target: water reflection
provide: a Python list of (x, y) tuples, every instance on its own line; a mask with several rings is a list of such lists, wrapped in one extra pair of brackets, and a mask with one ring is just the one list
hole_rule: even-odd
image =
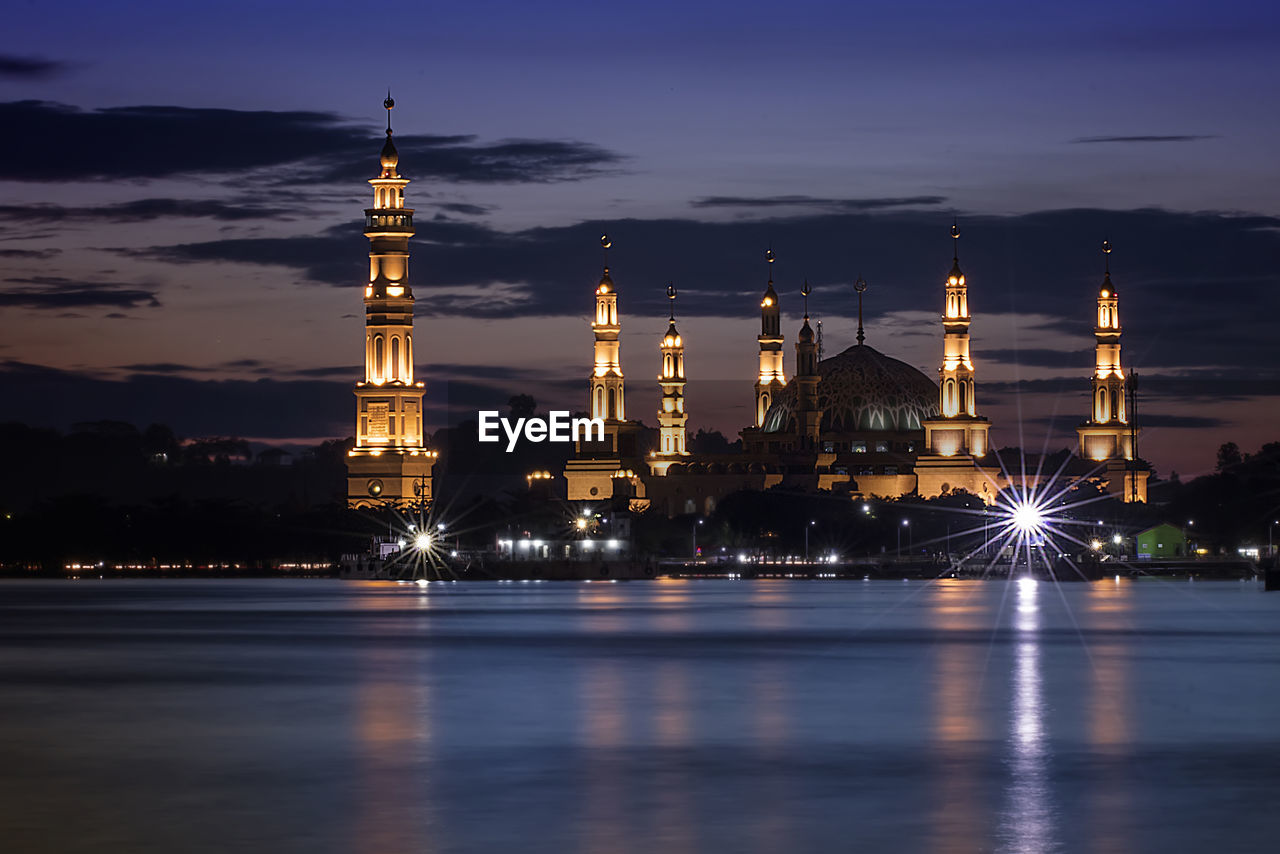
[(934, 626), (945, 634), (937, 648), (934, 682), (936, 686), (933, 738), (937, 754), (942, 760), (932, 814), (934, 846), (940, 852), (966, 852), (980, 850), (986, 837), (980, 794), (983, 727), (978, 711), (984, 650), (964, 637), (982, 631), (989, 613), (978, 596), (982, 582), (944, 579), (935, 584), (929, 599)]
[[(788, 737), (791, 724), (787, 712), (788, 687), (783, 663), (775, 659), (762, 658), (752, 665), (750, 679), (751, 688), (752, 746), (762, 766), (780, 768), (787, 760)], [(766, 798), (761, 798), (751, 816), (751, 837), (754, 842), (753, 849), (764, 854), (787, 850), (791, 832), (785, 805), (792, 802), (791, 781), (783, 774), (771, 775), (771, 785)]]
[(1126, 645), (1120, 640), (1129, 628), (1133, 582), (1118, 579), (1091, 584), (1084, 602), (1084, 617), (1091, 637), (1096, 638), (1090, 648), (1092, 675), (1087, 709), (1089, 741), (1096, 756), (1098, 778), (1089, 795), (1090, 848), (1102, 854), (1132, 851), (1130, 836), (1130, 783), (1126, 774), (1131, 733), (1130, 688)]
[[(430, 728), (432, 701), (426, 675), (430, 668), (430, 651), (407, 643), (395, 620), (385, 622), (373, 621), (368, 625), (378, 638), (359, 659), (360, 672), (364, 674), (356, 693), (356, 733), (358, 764), (355, 782), (356, 809), (353, 850), (371, 854), (390, 854), (411, 849), (420, 852), (438, 851), (439, 843), (430, 824), (431, 782), (426, 774), (430, 766), (427, 753), (433, 735)], [(396, 599), (374, 595), (362, 598), (360, 608), (387, 609)]]
[(630, 815), (625, 756), (627, 726), (623, 676), (615, 662), (595, 657), (582, 668), (580, 708), (583, 716), (581, 735), (585, 767), (583, 785), (585, 789), (576, 837), (584, 852), (610, 851), (625, 854), (631, 847), (632, 834), (626, 823)]
[(685, 662), (668, 660), (657, 664), (654, 689), (655, 715), (653, 719), (655, 742), (661, 756), (653, 782), (655, 789), (655, 815), (651, 826), (656, 832), (653, 847), (672, 854), (690, 854), (698, 850), (693, 833), (696, 824), (694, 796), (696, 788), (692, 781), (690, 754), (694, 747), (691, 719), (691, 690), (688, 666)]
[(1040, 590), (1043, 584), (1029, 578), (1016, 580), (1014, 657), (1009, 745), (1011, 750), (1010, 780), (1006, 790), (1006, 807), (1002, 813), (1000, 827), (1001, 850), (1021, 854), (1039, 854), (1056, 849), (1049, 786), (1049, 755), (1045, 724), (1045, 707), (1042, 688), (1040, 636)]

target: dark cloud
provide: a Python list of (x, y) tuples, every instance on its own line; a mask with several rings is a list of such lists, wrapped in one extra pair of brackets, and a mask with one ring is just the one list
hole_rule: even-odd
[(764, 197), (721, 196), (702, 197), (689, 202), (692, 208), (756, 208), (805, 207), (847, 211), (865, 211), (904, 207), (940, 205), (946, 201), (946, 196), (920, 196), (889, 198), (858, 198), (854, 199), (824, 198), (801, 195), (785, 195)]
[[(1280, 397), (1280, 372), (1272, 367), (1250, 373), (1223, 370), (1194, 372), (1188, 374), (1136, 373), (1140, 401), (1154, 401), (1203, 405), (1241, 401), (1256, 398)], [(1087, 394), (1088, 374), (1086, 370), (1083, 381), (1080, 375), (1044, 379), (1000, 382), (980, 382), (982, 393), (995, 396), (1022, 393), (1054, 395), (1073, 394)], [(1131, 372), (1131, 381), (1136, 374)]]
[[(749, 222), (701, 222), (685, 219), (598, 221), (506, 232), (473, 222), (423, 221), (413, 245), (419, 314), (485, 317), (586, 314), (599, 271), (598, 236), (607, 231), (615, 241), (610, 260), (625, 317), (666, 313), (665, 285), (672, 278), (680, 289), (679, 312), (688, 315), (754, 315), (765, 278), (764, 249), (771, 243), (778, 257), (773, 272), (786, 312), (799, 309), (798, 284), (806, 276), (816, 289), (810, 307), (824, 315), (853, 316), (858, 305), (850, 283), (862, 272), (871, 285), (865, 300), (869, 325), (885, 312), (907, 309), (938, 310), (941, 285), (951, 262), (950, 216), (922, 211), (888, 211), (876, 213), (812, 214)], [(1126, 362), (1162, 367), (1236, 366), (1245, 371), (1280, 361), (1272, 318), (1280, 308), (1280, 217), (1171, 212), (1159, 210), (1108, 211), (1084, 209), (962, 218), (959, 255), (969, 280), (975, 351), (1028, 364), (1066, 368), (1093, 345), (1094, 305), (1102, 270), (1101, 237), (1108, 234), (1116, 248), (1111, 258), (1114, 282), (1120, 294)], [(243, 238), (126, 250), (125, 254), (180, 263), (216, 261), (285, 266), (300, 272), (306, 281), (355, 288), (365, 280), (367, 245), (358, 222), (329, 229), (316, 236)], [(1063, 354), (1036, 348), (1013, 353), (1005, 340), (985, 338), (981, 315), (990, 312), (1046, 315), (1045, 329), (1077, 336), (1078, 346)], [(827, 325), (833, 347), (852, 338), (852, 332)]]
[[(209, 380), (140, 372), (119, 380), (14, 361), (0, 361), (0, 382), (7, 392), (0, 404), (0, 421), (15, 420), (61, 427), (80, 421), (109, 419), (138, 423), (167, 423), (182, 435), (246, 435), (267, 438), (281, 438), (349, 435), (352, 409), (350, 383), (303, 380)], [(41, 400), (41, 412), (34, 414), (28, 402)]]
[(1184, 429), (1200, 429), (1225, 427), (1233, 424), (1230, 420), (1209, 416), (1180, 415), (1153, 413), (1140, 413), (1140, 419), (1143, 427), (1177, 428)]
[[(165, 423), (182, 435), (236, 435), (270, 439), (282, 439), (349, 436), (352, 431), (355, 404), (350, 392), (359, 368), (343, 368), (343, 378), (334, 380), (310, 378), (214, 379), (175, 375), (186, 372), (208, 370), (187, 365), (162, 363), (135, 365), (144, 369), (120, 379), (11, 360), (0, 360), (0, 422), (15, 421), (61, 428), (83, 421), (116, 420), (139, 424)], [(511, 375), (521, 373), (461, 366), (462, 374), (450, 377), (441, 366), (429, 366), (428, 423), (434, 427), (475, 417), (477, 408), (504, 408), (512, 394), (530, 392), (543, 399), (564, 388), (579, 388), (580, 382), (551, 379), (535, 383)], [(29, 405), (32, 400), (42, 401), (37, 412)]]
[(219, 262), (229, 262), (281, 266), (298, 270), (310, 281), (334, 285), (361, 285), (368, 276), (368, 241), (363, 236), (361, 223), (331, 227), (315, 236), (283, 238), (231, 238), (215, 241), (138, 249), (130, 248), (110, 248), (106, 250), (125, 257), (158, 260), (179, 264)]
[(299, 369), (291, 372), (296, 376), (321, 379), (335, 377), (355, 378), (361, 375), (362, 371), (360, 367), (355, 365), (348, 365), (344, 366), (333, 366)]
[(250, 219), (286, 219), (298, 209), (263, 206), (258, 204), (242, 204), (213, 200), (186, 200), (166, 198), (151, 198), (115, 204), (74, 207), (50, 204), (0, 205), (0, 220), (30, 224), (56, 222), (91, 222), (111, 224), (140, 222), (163, 218), (205, 218), (223, 221), (234, 221)]
[(32, 309), (65, 311), (69, 309), (95, 307), (128, 308), (160, 306), (160, 302), (154, 291), (133, 285), (119, 283), (85, 282), (54, 276), (39, 276), (24, 278), (8, 278), (5, 282), (19, 287), (0, 287), (0, 306), (19, 307)]
[(975, 358), (982, 363), (999, 363), (1020, 365), (1026, 367), (1077, 368), (1093, 364), (1093, 351), (1084, 349), (1067, 351), (1038, 348), (1027, 348), (1023, 349), (1005, 349), (975, 350)]
[[(143, 179), (203, 175), (237, 176), (245, 184), (247, 173), (256, 173), (253, 181), (352, 182), (374, 174), (382, 138), (332, 113), (305, 111), (253, 111), (165, 106), (133, 106), (86, 110), (50, 102), (30, 100), (0, 104), (0, 126), (24, 131), (0, 135), (0, 179), (30, 181)], [(413, 134), (395, 137), (404, 171), (416, 177), (462, 182), (497, 183), (544, 182), (582, 179), (618, 168), (622, 156), (590, 144), (568, 140), (513, 139), (482, 143), (470, 135), (436, 136)]]
[(199, 372), (207, 369), (179, 363), (167, 362), (157, 362), (153, 363), (137, 363), (119, 366), (121, 370), (137, 373), (158, 374), (178, 374), (192, 372)]
[(45, 248), (36, 250), (14, 249), (0, 249), (0, 258), (15, 259), (46, 260), (60, 254), (61, 250), (56, 248)]
[(476, 216), (485, 215), (493, 211), (494, 207), (467, 203), (456, 203), (433, 203), (433, 206), (441, 210), (453, 213)]
[(1101, 136), (1076, 138), (1069, 141), (1073, 144), (1118, 143), (1152, 143), (1175, 142), (1188, 142), (1216, 138), (1216, 135), (1130, 135), (1128, 136)]
[(26, 79), (27, 80), (48, 78), (63, 73), (71, 67), (69, 63), (38, 57), (22, 57), (6, 54), (0, 54), (0, 78)]

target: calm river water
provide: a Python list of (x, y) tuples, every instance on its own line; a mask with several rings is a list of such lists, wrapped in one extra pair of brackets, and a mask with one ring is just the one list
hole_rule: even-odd
[(416, 587), (355, 581), (11, 581), (0, 585), (0, 846), (14, 852), (667, 852), (1273, 852), (1280, 849), (1280, 596), (1240, 582), (1130, 581), (1057, 586), (1046, 582), (670, 581), (626, 583), (453, 583)]

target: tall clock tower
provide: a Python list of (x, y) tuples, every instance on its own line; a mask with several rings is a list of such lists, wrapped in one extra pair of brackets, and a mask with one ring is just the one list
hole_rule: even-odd
[(370, 241), (370, 278), (364, 289), (365, 323), (364, 351), (365, 377), (356, 384), (356, 443), (348, 455), (347, 501), (349, 508), (427, 506), (432, 498), (432, 471), (437, 455), (424, 444), (423, 407), (424, 385), (414, 379), (413, 322), (414, 297), (408, 279), (409, 240), (414, 233), (413, 210), (405, 207), (404, 190), (409, 181), (398, 173), (398, 153), (393, 142), (390, 113), (395, 104), (389, 94), (384, 104), (388, 112), (386, 136), (377, 177), (369, 180), (374, 192), (373, 206), (365, 210), (365, 235)]

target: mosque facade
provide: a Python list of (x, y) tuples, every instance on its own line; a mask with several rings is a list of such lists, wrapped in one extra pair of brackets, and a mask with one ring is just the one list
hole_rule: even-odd
[(993, 504), (1001, 491), (1015, 484), (1031, 487), (1052, 475), (1089, 479), (1127, 501), (1145, 501), (1147, 472), (1135, 458), (1137, 430), (1128, 410), (1124, 372), (1121, 366), (1118, 300), (1108, 266), (1098, 296), (1093, 402), (1088, 418), (1077, 428), (1079, 444), (1076, 456), (1062, 472), (1039, 472), (998, 458), (990, 443), (991, 421), (981, 413), (980, 386), (971, 353), (968, 282), (958, 260), (958, 228), (953, 224), (953, 263), (941, 286), (941, 347), (937, 380), (865, 343), (861, 303), (865, 282), (858, 280), (859, 321), (856, 345), (822, 360), (808, 310), (808, 284), (801, 289), (805, 312), (794, 345), (794, 372), (787, 378), (780, 298), (770, 274), (760, 304), (759, 364), (754, 384), (753, 422), (741, 429), (741, 452), (698, 455), (687, 450), (684, 341), (676, 325), (674, 288), (667, 289), (673, 305), (667, 331), (660, 340), (661, 364), (657, 447), (645, 447), (640, 423), (625, 418), (618, 286), (607, 266), (596, 288), (595, 359), (590, 380), (592, 415), (606, 422), (604, 442), (580, 442), (564, 471), (568, 500), (586, 502), (625, 497), (633, 510), (655, 509), (668, 515), (711, 513), (720, 499), (733, 492), (776, 487), (890, 499), (914, 494), (927, 499), (963, 490)]

